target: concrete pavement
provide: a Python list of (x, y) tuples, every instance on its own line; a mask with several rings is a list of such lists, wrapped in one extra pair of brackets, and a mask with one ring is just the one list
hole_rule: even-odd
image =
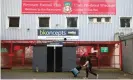
[[(74, 78), (72, 73), (70, 72), (54, 72), (56, 73), (52, 72), (34, 72), (31, 70), (20, 70), (16, 69), (18, 70), (2, 70), (1, 73), (1, 79), (83, 79), (84, 76), (85, 78), (85, 72), (83, 69), (78, 76), (79, 77)], [(99, 79), (133, 79), (133, 75), (125, 73), (117, 69), (96, 69), (95, 72), (99, 74)], [(94, 75), (90, 74), (89, 75), (89, 79), (96, 79), (96, 77)]]

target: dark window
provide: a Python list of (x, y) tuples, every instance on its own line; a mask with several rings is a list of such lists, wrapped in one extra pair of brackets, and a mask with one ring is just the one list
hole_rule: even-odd
[(95, 18), (91, 17), (89, 18), (89, 22), (93, 22), (93, 19)]
[(75, 17), (67, 17), (67, 27), (77, 27), (77, 19), (79, 18)]
[(108, 17), (105, 17), (105, 22), (110, 22), (110, 19), (112, 18)]
[(39, 27), (49, 27), (49, 21), (50, 17), (42, 17), (44, 18), (39, 18)]
[(128, 18), (122, 18), (121, 17), (120, 22), (121, 27), (130, 27), (130, 20), (132, 19)]
[(19, 27), (19, 19), (21, 18), (17, 17), (9, 17), (9, 27)]
[(101, 22), (102, 18), (100, 16), (98, 19), (97, 17), (97, 22)]

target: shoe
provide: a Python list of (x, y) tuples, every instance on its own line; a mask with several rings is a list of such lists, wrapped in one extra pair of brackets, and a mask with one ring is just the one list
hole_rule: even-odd
[(77, 75), (74, 75), (74, 77), (77, 77)]
[(83, 77), (83, 79), (87, 79), (87, 77)]
[(98, 79), (99, 75), (97, 74), (96, 78)]

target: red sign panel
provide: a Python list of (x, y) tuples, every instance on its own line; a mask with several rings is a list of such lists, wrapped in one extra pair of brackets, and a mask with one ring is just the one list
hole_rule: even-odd
[(116, 13), (116, 0), (22, 0), (22, 13), (24, 14), (28, 13), (29, 14), (37, 14), (35, 13), (42, 14), (110, 14), (115, 15)]

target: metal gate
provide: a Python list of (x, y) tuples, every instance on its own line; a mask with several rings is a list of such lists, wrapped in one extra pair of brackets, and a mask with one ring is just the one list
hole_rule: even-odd
[[(26, 53), (26, 51), (27, 49), (25, 48), (29, 48), (30, 50), (29, 52), (32, 53), (33, 51), (31, 47), (31, 50), (30, 48), (31, 44), (29, 43), (21, 43), (17, 42), (17, 44), (15, 43), (7, 42), (3, 42), (2, 44), (2, 48), (6, 48), (8, 52), (2, 52), (1, 55), (2, 53), (1, 57), (3, 58), (2, 62), (3, 67), (9, 67), (11, 68), (15, 66), (21, 66), (23, 67), (28, 65), (28, 66), (32, 67), (32, 61), (33, 57), (32, 59), (33, 54), (29, 54), (31, 55), (29, 56), (26, 55), (30, 55)], [(116, 66), (120, 66), (121, 69), (121, 50), (116, 54), (114, 54), (115, 48), (115, 44), (118, 43), (119, 47), (120, 50), (120, 46), (119, 44), (121, 43), (115, 42), (117, 43), (109, 42), (111, 43), (106, 43), (106, 45), (103, 43), (95, 43), (95, 45), (94, 45), (97, 50), (98, 48), (98, 53), (95, 53), (91, 55), (94, 56), (93, 60), (93, 64), (95, 67), (102, 68), (107, 67), (112, 68), (116, 68)], [(75, 64), (71, 65), (70, 68), (75, 66), (76, 64), (76, 60), (72, 59), (73, 56), (73, 58), (77, 57), (69, 53), (75, 53), (76, 55), (76, 48), (72, 47), (74, 48), (65, 49), (65, 46), (63, 49), (65, 50), (62, 52), (66, 54), (63, 54), (64, 60), (63, 65), (62, 63), (64, 70), (64, 71), (69, 70), (67, 69), (65, 70), (65, 66), (67, 66), (66, 64), (70, 62), (71, 62), (71, 60), (75, 61)], [(104, 46), (108, 46), (109, 48), (109, 52), (108, 54), (104, 53), (100, 53), (100, 47)], [(66, 56), (70, 58), (69, 59), (67, 62)], [(18, 54), (19, 52), (18, 56), (15, 56), (17, 52)], [(93, 44), (91, 43), (87, 43), (93, 45), (94, 43)], [(15, 60), (18, 60), (16, 63)], [(14, 47), (17, 46), (16, 48)], [(66, 58), (66, 63), (65, 61)], [(24, 42), (26, 42), (25, 40)], [(33, 44), (35, 44), (34, 42)], [(129, 44), (131, 44), (130, 42)], [(71, 52), (68, 52), (69, 51)], [(115, 62), (116, 61), (118, 62)]]
[(123, 63), (122, 64), (123, 68), (122, 68), (124, 72), (130, 73), (133, 74), (133, 39), (128, 39), (130, 40), (126, 40), (122, 41), (122, 61)]
[(63, 71), (69, 71), (73, 68), (76, 67), (76, 47), (63, 47), (63, 63), (62, 67)]
[(37, 68), (39, 72), (43, 72), (42, 71), (46, 72), (47, 70), (47, 47), (45, 46), (34, 46), (33, 49), (33, 60), (32, 67), (35, 72)]

